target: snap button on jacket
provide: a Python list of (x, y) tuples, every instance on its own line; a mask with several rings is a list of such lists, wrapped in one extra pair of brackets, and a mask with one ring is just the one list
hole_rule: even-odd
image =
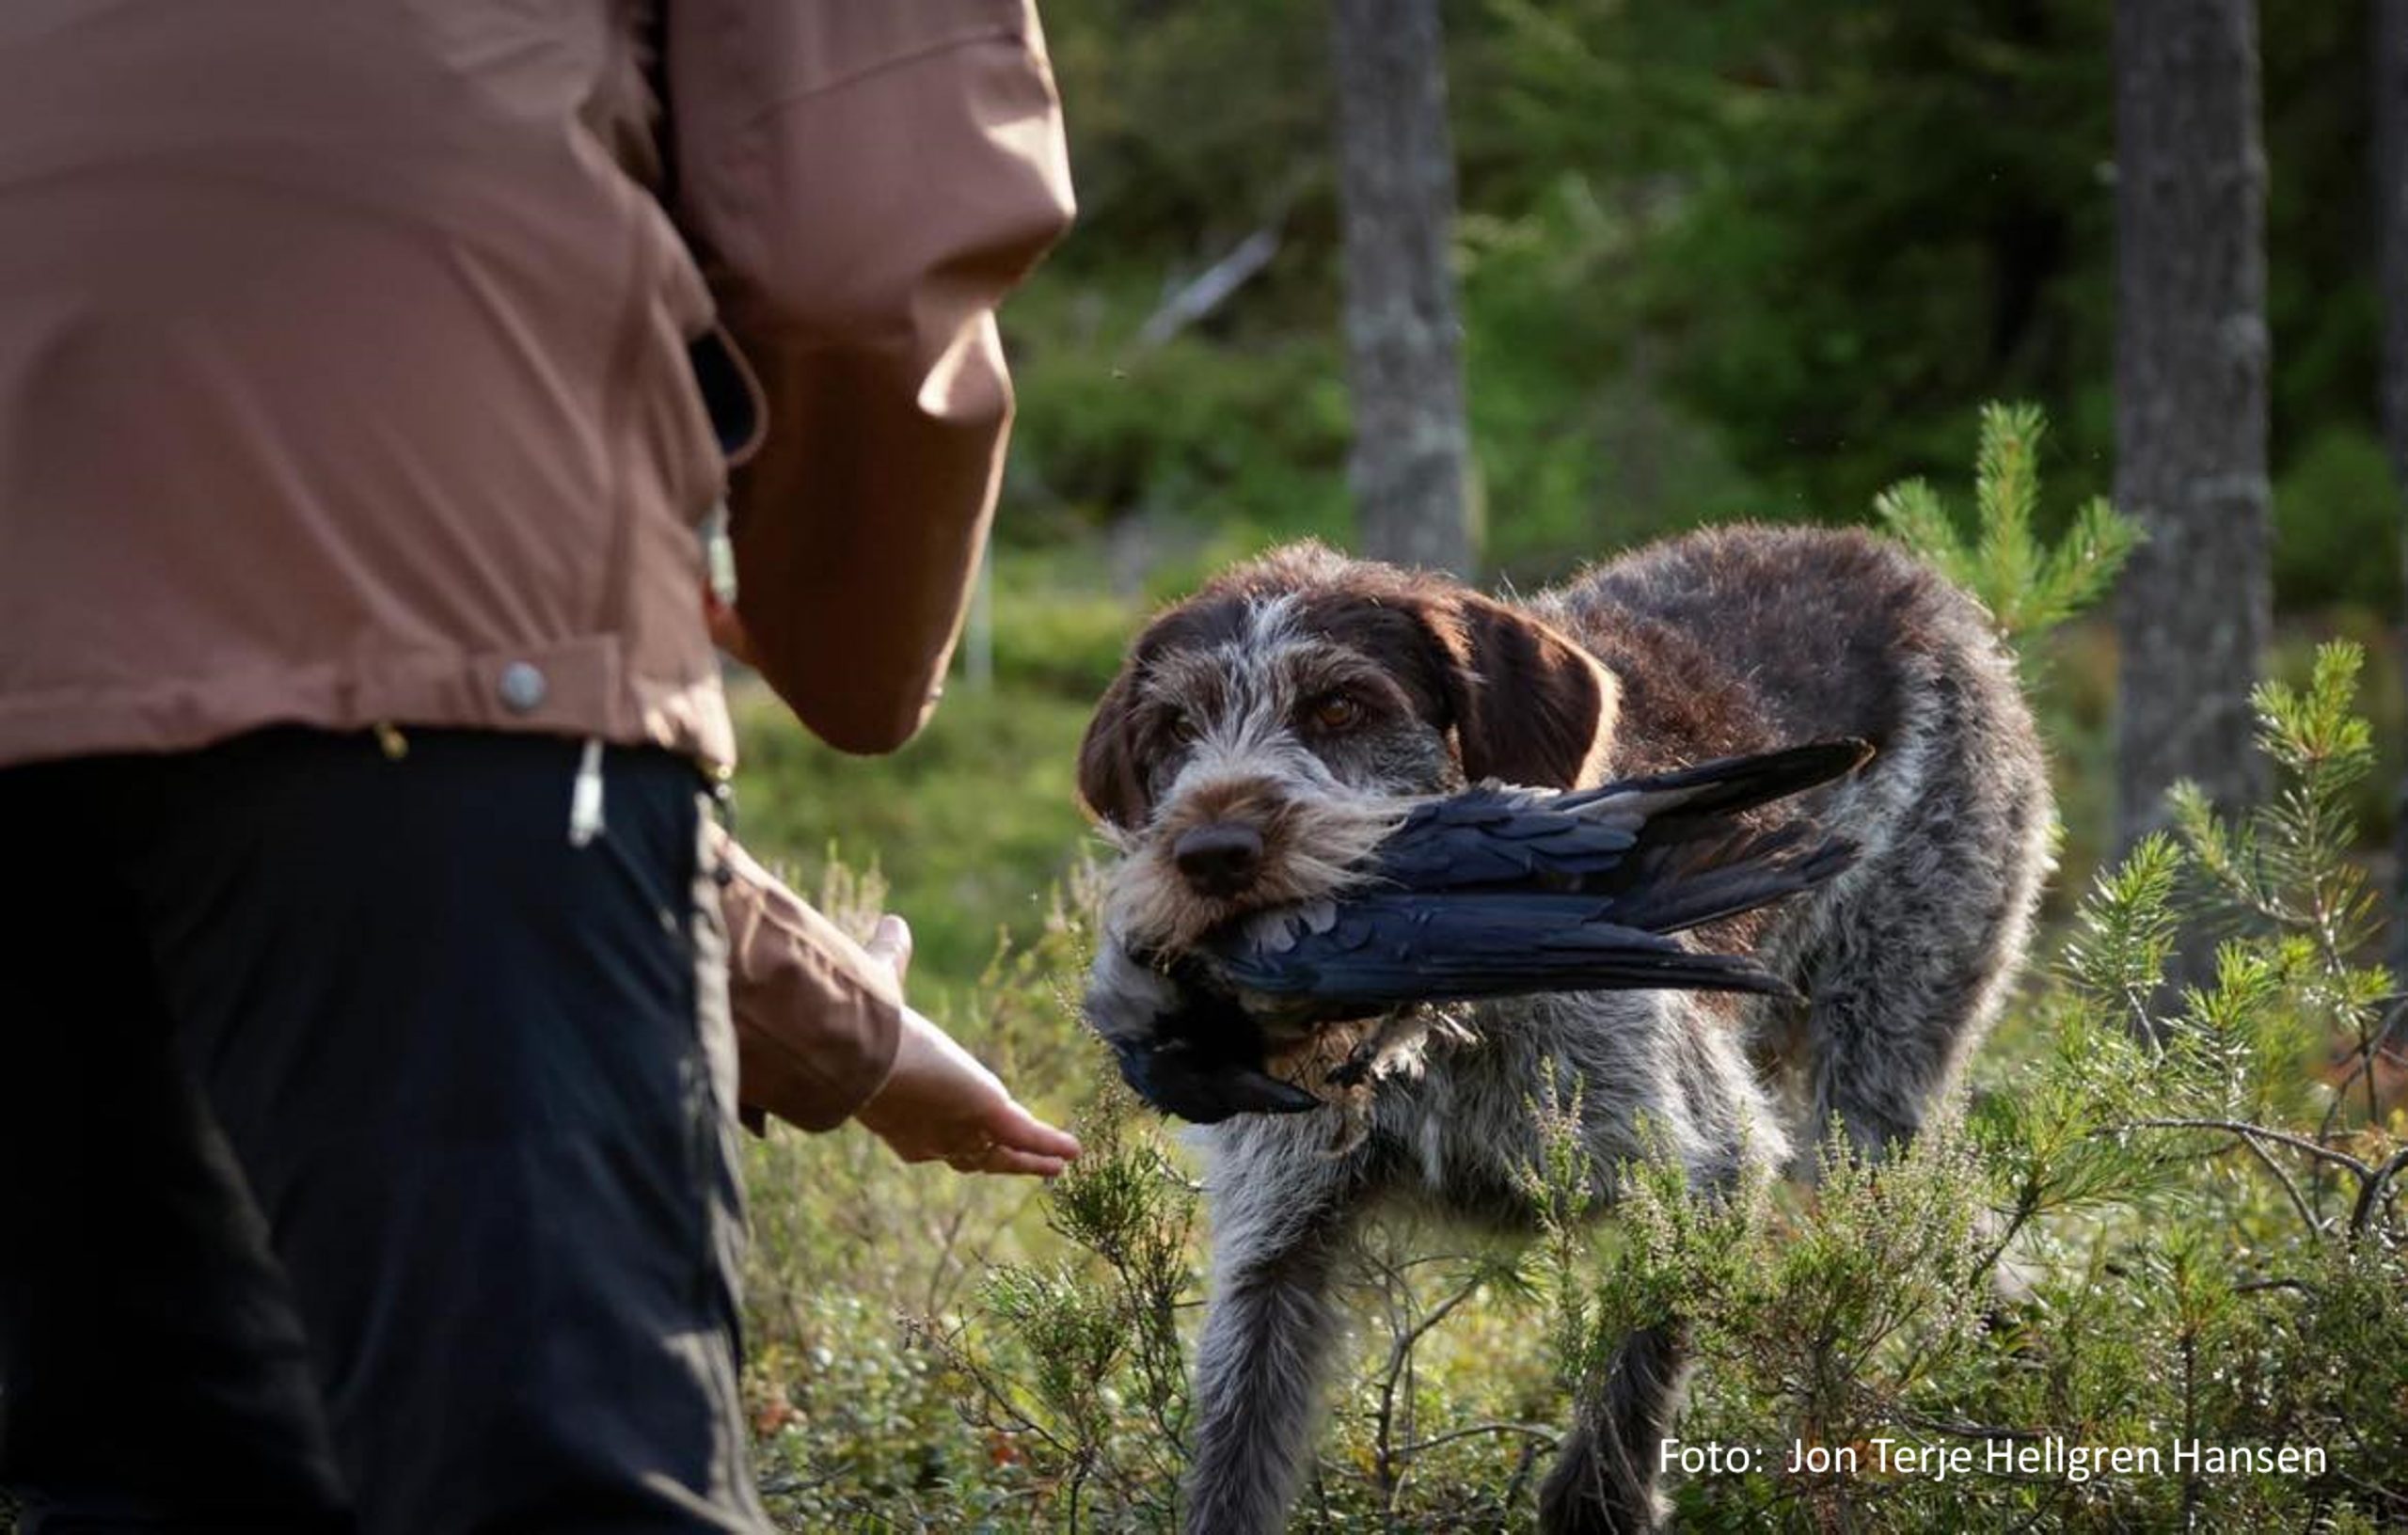
[[(729, 498), (743, 613), (764, 674), (815, 729), (848, 750), (888, 750), (919, 726), (949, 657), (995, 488), (1011, 405), (992, 310), (1066, 226), (1071, 211), (1057, 105), (1034, 11), (1024, 0), (12, 0), (0, 7), (0, 763), (193, 749), (265, 724), (452, 726), (590, 736), (729, 762), (734, 743), (702, 614), (701, 518)], [(891, 989), (827, 936), (794, 924), (783, 975), (822, 975), (861, 1058), (816, 1074), (832, 1086), (787, 1116), (824, 1123), (893, 1051)], [(732, 479), (688, 356), (701, 337), (733, 340), (733, 379), (758, 391), (752, 457)], [(785, 983), (779, 1010), (809, 1009)]]

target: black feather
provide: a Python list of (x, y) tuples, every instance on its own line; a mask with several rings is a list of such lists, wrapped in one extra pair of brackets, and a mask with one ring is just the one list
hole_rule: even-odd
[(1215, 1123), (1242, 1113), (1296, 1113), (1318, 1107), (1321, 1100), (1306, 1090), (1269, 1075), (1262, 1068), (1266, 1046), (1260, 1028), (1235, 999), (1189, 970), (1181, 970), (1176, 1008), (1152, 1020), (1145, 1033), (1116, 1035), (1112, 1045), (1124, 1081), (1145, 1101), (1162, 1111), (1198, 1123)]
[(1631, 867), (1634, 860), (1644, 865), (1650, 849), (1671, 847), (1703, 836), (1728, 837), (1734, 815), (1840, 777), (1863, 763), (1872, 750), (1861, 740), (1840, 740), (1717, 761), (1568, 794), (1488, 785), (1418, 806), (1375, 851), (1368, 872), (1376, 884), (1423, 893), (1497, 888), (1591, 890), (1671, 871)]
[(1588, 804), (1635, 797), (1640, 815), (1660, 818), (1671, 813), (1694, 816), (1733, 815), (1784, 799), (1852, 772), (1874, 755), (1872, 745), (1859, 738), (1842, 738), (1761, 753), (1717, 759), (1685, 768), (1630, 779), (1555, 798), (1552, 809), (1576, 812)]
[(1453, 1002), (1545, 991), (1671, 988), (1787, 994), (1788, 987), (1750, 957), (1691, 951), (1673, 939), (1616, 921), (1617, 902), (1584, 895), (1500, 894), (1445, 895), (1370, 892), (1343, 903), (1326, 932), (1299, 934), (1283, 952), (1255, 947), (1238, 934), (1224, 935), (1213, 944), (1224, 978), (1243, 989), (1302, 1005), (1308, 1017), (1342, 1018), (1410, 1002)]

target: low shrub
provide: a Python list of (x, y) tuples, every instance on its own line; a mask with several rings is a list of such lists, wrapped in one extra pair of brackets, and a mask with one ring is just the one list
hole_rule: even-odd
[[(1351, 1295), (1355, 1341), (1294, 1521), (1313, 1530), (1506, 1528), (1527, 1523), (1576, 1385), (1625, 1328), (1681, 1317), (1703, 1361), (1677, 1433), (1684, 1446), (1747, 1448), (1749, 1459), (1671, 1478), (1683, 1528), (2388, 1528), (2408, 1521), (2407, 1006), (2369, 955), (2379, 912), (2354, 855), (2353, 806), (2374, 754), (2354, 702), (2357, 652), (2328, 645), (2298, 682), (2269, 682), (2256, 697), (2279, 792), (2235, 821), (2183, 795), (2178, 836), (2149, 839), (2093, 880), (1982, 1055), (1961, 1101), (1918, 1144), (1877, 1168), (1832, 1152), (1819, 1185), (1709, 1201), (1647, 1162), (1623, 1169), (1614, 1218), (1596, 1222), (1566, 1134), (1529, 1175), (1550, 1216), (1532, 1242), (1471, 1242), (1456, 1229), (1389, 1226), (1365, 1238)], [(1201, 1305), (1205, 1231), (1193, 1160), (1174, 1133), (1129, 1098), (1075, 1018), (1090, 903), (1075, 879), (1027, 944), (1001, 960), (946, 1016), (1040, 1106), (1074, 1116), (1089, 1154), (1043, 1193), (893, 1166), (863, 1135), (774, 1136), (754, 1152), (753, 1372), (767, 1481), (791, 1527), (1164, 1529), (1176, 1526), (1187, 1426), (1185, 1362)], [(2023, 501), (2033, 419), (1993, 414), (1970, 537), (1912, 532), (2036, 646), (2105, 576), (2120, 535), (2100, 512), (2068, 557), (1998, 533), (1997, 508)], [(2167, 957), (2192, 924), (2222, 936), (2213, 984), (2184, 992), (2162, 985)], [(2192, 1445), (2246, 1448), (2238, 1470), (2191, 1455)], [(1531, 1113), (1560, 1122), (1577, 1107), (1543, 1094)]]

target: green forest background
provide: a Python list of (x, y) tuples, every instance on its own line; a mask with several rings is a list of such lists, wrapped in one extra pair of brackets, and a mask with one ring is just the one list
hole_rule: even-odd
[[(2277, 631), (2257, 709), (2277, 798), (2236, 822), (2192, 802), (2171, 836), (2114, 858), (2116, 642), (2105, 608), (2017, 634), (2051, 750), (2065, 835), (2029, 976), (1973, 1069), (1965, 1116), (1874, 1178), (1852, 1166), (1735, 1215), (1633, 1170), (1622, 1220), (1576, 1222), (1586, 1193), (1557, 1185), (1562, 1222), (1518, 1248), (1407, 1226), (1375, 1237), (1348, 1292), (1353, 1338), (1293, 1527), (1395, 1531), (1529, 1527), (1537, 1483), (1601, 1345), (1676, 1299), (1703, 1355), (1682, 1433), (1742, 1444), (1976, 1443), (1996, 1432), (2153, 1444), (2177, 1434), (2325, 1447), (2333, 1468), (2317, 1479), (1676, 1479), (1681, 1528), (2399, 1528), (2408, 1518), (2408, 1124), (2395, 980), (2376, 966), (2401, 742), (2401, 505), (2380, 435), (2368, 2), (2261, 7)], [(902, 1166), (858, 1131), (752, 1144), (748, 1392), (768, 1506), (789, 1530), (1176, 1528), (1209, 1218), (1178, 1129), (1133, 1103), (1076, 1015), (1099, 848), (1071, 789), (1080, 730), (1147, 611), (1228, 561), (1301, 534), (1354, 544), (1328, 7), (1267, 0), (1051, 0), (1044, 12), (1069, 130), (1081, 223), (1004, 316), (1022, 403), (986, 590), (943, 704), (923, 735), (889, 759), (850, 760), (812, 742), (759, 686), (739, 687), (739, 833), (856, 930), (892, 906), (920, 935), (911, 994), (1089, 1147), (1077, 1171), (1048, 1189)], [(1988, 401), (2040, 407), (2038, 539), (2115, 481), (2115, 97), (2111, 0), (1450, 2), (1444, 8), (1462, 350), (1484, 532), (1483, 579), (1529, 589), (1643, 541), (1726, 518), (1869, 523), (1879, 491), (1920, 475), (1987, 528), (2022, 491), (1968, 485)], [(1962, 570), (2003, 615), (2034, 608), (2032, 540), (2000, 533)], [(1199, 321), (1165, 324), (1174, 296), (1248, 245), (1270, 259)], [(2196, 990), (2159, 986), (2183, 930), (2227, 941)]]
[[(2114, 95), (2110, 0), (1959, 0), (1925, 6), (1760, 0), (1670, 5), (1465, 0), (1446, 8), (1463, 346), (1490, 579), (1533, 587), (1643, 540), (1731, 517), (1862, 523), (1881, 488), (1910, 476), (1962, 480), (1984, 401), (2030, 400), (2048, 413), (2046, 520), (2113, 486)], [(1069, 783), (1078, 731), (1143, 612), (1228, 561), (1290, 536), (1353, 537), (1326, 8), (1278, 0), (1054, 0), (1043, 8), (1071, 141), (1080, 223), (1004, 316), (1022, 401), (993, 557), (990, 684), (962, 668), (927, 734), (891, 759), (859, 763), (813, 745), (765, 699), (747, 703), (746, 833), (816, 878), (831, 852), (879, 866), (920, 935), (924, 984), (964, 985), (991, 958), (999, 928), (1028, 930), (1083, 838)], [(2364, 643), (2380, 765), (2362, 796), (2369, 847), (2384, 840), (2400, 763), (2400, 503), (2379, 436), (2367, 3), (2276, 0), (2260, 25), (2273, 377), (2273, 564), (2283, 674), (2300, 675), (2315, 639), (2338, 634)], [(2112, 831), (2113, 637), (2098, 618), (2061, 638), (2048, 694), (2075, 891)], [(1278, 243), (1270, 262), (1204, 320), (1157, 342), (1140, 335), (1174, 291), (1264, 230)]]
[[(1705, 1358), (1684, 1432), (1746, 1443), (1972, 1440), (1990, 1427), (2124, 1443), (2194, 1432), (2332, 1448), (2328, 1478), (2059, 1485), (1683, 1479), (1675, 1509), (1688, 1528), (2378, 1527), (2408, 1517), (2408, 1239), (2396, 1207), (2406, 1071), (2381, 1041), (2400, 1010), (2373, 962), (2402, 745), (2400, 499), (2381, 438), (2368, 3), (2272, 1), (2260, 12), (2277, 629), (2261, 711), (2286, 799), (2238, 829), (2204, 819), (2115, 867), (2115, 628), (2103, 609), (2020, 637), (2057, 775), (2064, 852), (2023, 996), (1976, 1064), (1967, 1122), (1874, 1180), (1842, 1168), (1814, 1198), (1781, 1191), (1741, 1226), (1639, 1179), (1631, 1216), (1510, 1249), (1408, 1228), (1378, 1239), (1350, 1296), (1355, 1337), (1296, 1524), (1314, 1530), (1520, 1527), (1594, 1347), (1668, 1293), (1699, 1321)], [(1145, 613), (1228, 561), (1301, 534), (1354, 543), (1328, 8), (1267, 0), (1054, 0), (1044, 8), (1083, 211), (1077, 229), (1004, 314), (1022, 402), (983, 606), (935, 720), (891, 759), (851, 760), (813, 743), (758, 687), (741, 689), (740, 833), (854, 924), (891, 905), (920, 935), (912, 994), (1090, 1146), (1081, 1172), (1047, 1192), (898, 1166), (863, 1134), (777, 1135), (752, 1147), (752, 1400), (764, 1490), (786, 1528), (1168, 1529), (1178, 1518), (1186, 1366), (1209, 1229), (1176, 1129), (1131, 1104), (1076, 1019), (1091, 839), (1071, 790), (1078, 734)], [(1937, 4), (1459, 0), (1443, 8), (1459, 203), (1452, 245), (1487, 579), (1529, 589), (1643, 541), (1726, 518), (1868, 523), (1886, 486), (1926, 476), (1962, 514), (1985, 403), (2042, 407), (2037, 535), (2049, 541), (2115, 474), (2115, 94), (2110, 0), (1956, 0)], [(2211, 986), (2172, 1004), (2153, 1047), (2131, 1026), (2184, 920), (2237, 939)], [(1164, 324), (1173, 296), (1251, 242), (1270, 259), (1199, 321)], [(1990, 1299), (2001, 1263), (2032, 1269), (2030, 1297), (2005, 1313)], [(1983, 1207), (2020, 1238), (2010, 1258), (1969, 1224)]]

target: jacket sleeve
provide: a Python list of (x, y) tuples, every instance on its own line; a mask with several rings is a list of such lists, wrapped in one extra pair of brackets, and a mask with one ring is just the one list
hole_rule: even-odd
[(724, 324), (756, 376), (765, 410), (757, 447), (735, 467), (730, 493), (740, 611), (760, 671), (809, 727), (837, 748), (863, 753), (893, 750), (926, 720), (950, 657), (998, 487), (1013, 401), (992, 311), (1067, 227), (1072, 209), (1058, 100), (1031, 0), (876, 0), (872, 3), (793, 4), (785, 0), (681, 0), (669, 8), (667, 58), (677, 219), (704, 261)]
[(809, 1131), (829, 1131), (850, 1116), (884, 1084), (895, 1057), (902, 1007), (899, 989), (891, 972), (714, 828), (716, 849), (730, 877), (721, 890), (729, 942), (729, 992), (738, 1053), (738, 1105), (748, 1124), (758, 1130), (762, 1115), (773, 1115)]

